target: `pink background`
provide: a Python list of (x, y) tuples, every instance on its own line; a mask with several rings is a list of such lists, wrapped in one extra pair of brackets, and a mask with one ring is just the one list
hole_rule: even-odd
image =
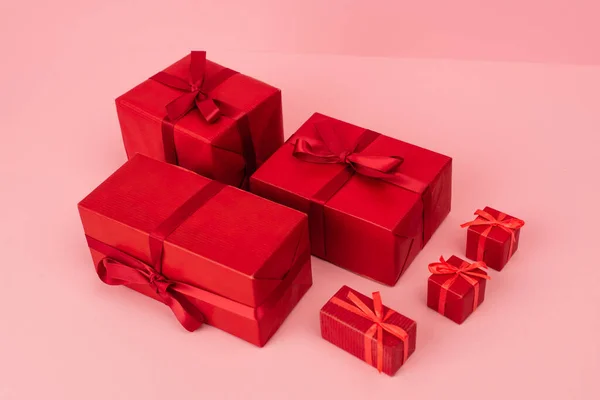
[[(2, 281), (0, 292), (0, 399), (175, 399), (179, 398), (234, 399), (304, 399), (309, 398), (504, 399), (508, 398), (599, 399), (600, 269), (597, 264), (598, 190), (597, 146), (600, 129), (600, 27), (596, 23), (598, 1), (505, 1), (495, 9), (476, 1), (422, 2), (305, 1), (294, 4), (272, 0), (247, 2), (165, 1), (65, 2), (12, 2), (0, 11), (0, 122), (2, 142), (0, 149)], [(315, 284), (269, 344), (261, 350), (208, 326), (191, 335), (180, 328), (166, 307), (125, 289), (103, 286), (94, 274), (75, 204), (125, 160), (112, 99), (192, 49), (208, 49), (210, 58), (282, 88), (287, 136), (315, 110), (454, 156), (454, 210), (396, 287), (384, 287), (313, 258)], [(493, 273), (483, 306), (460, 327), (424, 306), (428, 263), (442, 255), (463, 255), (464, 233), (458, 227), (476, 208), (491, 205), (527, 220), (518, 253), (502, 273)], [(417, 350), (394, 379), (379, 375), (372, 368), (319, 338), (318, 309), (343, 283), (365, 293), (380, 289), (386, 304), (418, 321)]]

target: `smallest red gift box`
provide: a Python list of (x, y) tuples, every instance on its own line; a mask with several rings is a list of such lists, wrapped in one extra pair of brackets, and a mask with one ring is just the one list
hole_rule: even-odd
[(460, 325), (483, 301), (485, 296), (486, 282), (490, 278), (482, 268), (487, 268), (483, 262), (478, 262), (471, 264), (453, 255), (446, 261), (442, 256), (439, 262), (430, 264), (429, 269), (432, 274), (428, 280), (427, 305)]
[(516, 251), (518, 247), (520, 232), (520, 228), (524, 225), (524, 221), (489, 207), (486, 207), (482, 210), (478, 210), (474, 213), (477, 217), (475, 220), (462, 224), (461, 227), (468, 227), (467, 234), (466, 257), (473, 260), (485, 262), (487, 266), (498, 271), (502, 270), (512, 256)]
[(416, 344), (416, 322), (383, 305), (379, 292), (374, 292), (372, 299), (344, 285), (322, 308), (320, 312), (321, 337), (370, 364), (388, 375), (393, 376), (415, 350)]

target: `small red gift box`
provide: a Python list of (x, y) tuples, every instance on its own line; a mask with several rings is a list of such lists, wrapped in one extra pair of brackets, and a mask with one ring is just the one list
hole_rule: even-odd
[(343, 286), (323, 307), (320, 312), (321, 333), (323, 338), (359, 358), (390, 376), (394, 375), (416, 348), (416, 322), (394, 311), (383, 305), (379, 292), (373, 292), (373, 300), (346, 286)]
[(269, 157), (283, 142), (282, 106), (280, 90), (247, 76), (207, 60), (205, 52), (194, 51), (187, 56), (142, 83), (116, 99), (117, 110), (126, 151), (129, 158), (138, 153), (175, 164), (230, 185), (245, 186), (247, 179), (261, 163)]
[(166, 304), (186, 329), (192, 331), (205, 322), (259, 346), (264, 345), (312, 284), (311, 275), (307, 217), (301, 213), (224, 184), (206, 178), (181, 168), (137, 154), (78, 204), (79, 211), (96, 270), (101, 280), (110, 285), (124, 285)]
[(428, 280), (427, 305), (460, 325), (485, 299), (486, 280), (491, 279), (483, 269), (488, 267), (482, 262), (478, 262), (471, 264), (453, 255), (446, 261), (442, 256), (439, 262), (430, 264), (429, 269), (432, 274)]
[(486, 206), (483, 210), (477, 210), (474, 214), (478, 217), (475, 220), (462, 224), (461, 227), (468, 227), (467, 234), (466, 257), (473, 260), (482, 261), (491, 268), (499, 271), (503, 269), (511, 257), (517, 250), (520, 236), (520, 228), (524, 225), (524, 221), (501, 212)]
[(320, 114), (314, 114), (252, 177), (250, 183), (252, 192), (308, 214), (312, 254), (334, 264), (388, 285), (393, 285), (427, 242), (449, 212), (451, 203), (451, 158)]

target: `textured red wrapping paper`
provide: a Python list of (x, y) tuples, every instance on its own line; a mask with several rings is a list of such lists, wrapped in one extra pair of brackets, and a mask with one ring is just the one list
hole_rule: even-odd
[[(468, 316), (472, 314), (474, 310), (475, 287), (462, 277), (458, 277), (448, 289), (444, 309), (444, 315), (456, 323), (460, 324), (466, 320)], [(439, 303), (442, 286), (453, 275), (442, 274), (432, 274), (428, 279), (427, 302), (427, 306), (439, 312)], [(477, 282), (479, 287), (478, 296), (477, 307), (484, 301), (487, 281), (485, 278), (474, 276), (469, 277)], [(447, 263), (459, 268), (464, 261), (456, 256), (452, 256), (447, 261)], [(488, 275), (483, 269), (476, 269), (475, 272), (479, 274)]]
[[(201, 298), (189, 299), (202, 314), (207, 323), (259, 346), (264, 345), (312, 284), (307, 219), (303, 214), (230, 186), (219, 184), (222, 188), (187, 217), (163, 242), (162, 261), (162, 273), (166, 278), (204, 290)], [(147, 264), (152, 264), (150, 237), (162, 223), (198, 191), (206, 187), (213, 181), (182, 168), (137, 155), (125, 164), (83, 200), (79, 204), (79, 211), (86, 235), (126, 253)], [(126, 285), (161, 302), (160, 298), (148, 284)], [(91, 249), (96, 269), (106, 255)]]
[[(321, 333), (323, 338), (360, 359), (365, 361), (365, 336), (373, 325), (373, 321), (344, 309), (333, 302), (334, 297), (344, 302), (349, 302), (347, 293), (353, 293), (368, 307), (373, 311), (374, 303), (372, 299), (344, 285), (321, 309), (320, 314)], [(403, 364), (405, 358), (409, 357), (414, 351), (416, 347), (416, 322), (395, 311), (386, 322), (402, 329), (408, 334), (408, 341), (407, 346), (408, 354), (404, 357), (404, 341), (384, 330), (382, 338), (383, 346), (382, 371), (392, 377)], [(371, 351), (371, 358), (375, 364), (377, 360), (377, 339), (375, 335), (372, 340)], [(382, 314), (386, 315), (390, 309), (384, 305)]]
[[(468, 227), (466, 243), (466, 257), (473, 260), (483, 261), (491, 268), (499, 271), (504, 268), (513, 254), (517, 251), (520, 237), (520, 228), (514, 229), (514, 240), (511, 253), (511, 247), (512, 235), (506, 230), (496, 226), (492, 227), (482, 244), (483, 257), (478, 257), (478, 251), (480, 244), (481, 235), (489, 228), (489, 225), (476, 225)], [(488, 213), (494, 218), (500, 218), (501, 212), (490, 207), (486, 207), (482, 210)], [(515, 219), (511, 215), (506, 215), (505, 220)], [(483, 217), (477, 217), (476, 220), (483, 220)]]
[[(231, 71), (218, 64), (206, 60), (203, 80), (207, 82), (214, 78), (219, 84), (207, 91), (207, 96), (224, 109), (234, 109), (209, 124), (197, 109), (193, 109), (175, 122), (171, 138), (174, 143), (169, 144), (169, 139), (163, 138), (163, 124), (167, 115), (166, 106), (186, 93), (150, 78), (116, 99), (117, 111), (128, 158), (140, 153), (162, 161), (172, 162), (208, 177), (235, 186), (241, 186), (252, 171), (247, 171), (244, 156), (248, 146), (240, 133), (240, 122), (244, 122), (248, 127), (256, 165), (261, 165), (283, 142), (282, 106), (280, 90), (240, 73), (226, 74), (227, 78), (221, 82), (222, 72)], [(167, 68), (163, 71), (191, 84), (190, 60), (190, 54)]]
[(293, 155), (297, 138), (316, 138), (315, 126), (324, 123), (333, 123), (340, 138), (348, 149), (363, 135), (365, 129), (319, 114), (314, 114), (298, 130), (251, 178), (250, 185), (252, 192), (301, 211), (308, 213), (311, 233), (311, 246), (313, 254), (334, 264), (389, 285), (393, 285), (427, 242), (449, 212), (451, 204), (451, 158), (380, 134), (368, 146), (360, 151), (360, 155), (401, 157), (405, 159), (397, 171), (423, 183), (425, 189), (417, 193), (376, 178), (355, 174), (322, 206), (323, 220), (320, 228), (313, 221), (317, 214), (314, 205), (320, 203), (316, 195), (349, 166), (338, 164), (320, 164), (303, 161)]

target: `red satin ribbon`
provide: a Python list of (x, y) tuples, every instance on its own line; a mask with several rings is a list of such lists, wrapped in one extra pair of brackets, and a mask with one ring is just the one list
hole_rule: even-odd
[(162, 84), (184, 92), (177, 98), (166, 105), (167, 116), (163, 120), (161, 127), (162, 131), (165, 159), (168, 163), (177, 164), (177, 153), (174, 138), (174, 124), (193, 109), (198, 109), (199, 113), (208, 124), (214, 124), (222, 115), (236, 120), (238, 131), (242, 145), (242, 151), (246, 166), (244, 184), (252, 173), (256, 170), (256, 156), (251, 134), (249, 121), (247, 115), (231, 105), (217, 100), (212, 97), (210, 92), (225, 81), (239, 73), (226, 67), (211, 77), (207, 77), (205, 72), (206, 66), (206, 51), (192, 51), (190, 58), (189, 82), (181, 78), (162, 71), (149, 78)]
[(471, 226), (486, 225), (488, 226), (480, 235), (478, 243), (477, 254), (477, 260), (482, 261), (484, 256), (485, 242), (489, 234), (494, 227), (499, 227), (507, 232), (511, 235), (511, 239), (508, 258), (512, 256), (515, 243), (516, 243), (515, 231), (526, 224), (522, 220), (515, 218), (508, 218), (505, 213), (500, 213), (497, 219), (487, 212), (482, 210), (478, 210), (474, 213), (479, 217), (474, 220), (460, 225), (463, 228)]
[(372, 156), (359, 154), (381, 135), (368, 129), (364, 131), (350, 148), (344, 147), (333, 121), (323, 121), (313, 125), (318, 138), (299, 137), (295, 140), (293, 155), (300, 160), (307, 162), (323, 164), (343, 164), (348, 166), (342, 170), (317, 192), (311, 200), (309, 207), (309, 224), (311, 231), (311, 242), (313, 254), (322, 258), (326, 258), (324, 209), (325, 205), (349, 180), (355, 173), (372, 178), (379, 179), (416, 193), (423, 193), (427, 187), (425, 183), (395, 171), (402, 163), (403, 159), (398, 156)]
[(381, 374), (383, 368), (383, 332), (384, 330), (397, 337), (403, 342), (403, 363), (406, 362), (408, 355), (408, 333), (398, 326), (385, 322), (396, 312), (390, 309), (383, 317), (383, 307), (381, 297), (379, 292), (373, 292), (374, 311), (372, 310), (352, 292), (349, 292), (347, 297), (353, 304), (344, 301), (336, 297), (330, 299), (333, 303), (355, 314), (363, 317), (373, 322), (373, 324), (365, 333), (364, 341), (365, 355), (365, 361), (369, 364), (375, 366), (372, 357), (372, 341), (375, 336), (377, 337), (377, 362), (376, 367)]
[(204, 318), (201, 312), (194, 307), (189, 298), (201, 299), (206, 296), (206, 291), (181, 282), (170, 280), (162, 274), (162, 262), (163, 244), (168, 235), (204, 204), (218, 193), (225, 186), (217, 181), (211, 181), (171, 214), (158, 228), (149, 234), (149, 243), (152, 266), (122, 251), (88, 236), (86, 236), (89, 247), (105, 255), (96, 267), (99, 278), (106, 284), (111, 285), (145, 284), (151, 287), (161, 299), (163, 303), (169, 306), (182, 326), (189, 331), (193, 331), (202, 325)]
[(473, 311), (475, 311), (479, 302), (479, 282), (472, 277), (479, 277), (487, 280), (491, 279), (487, 274), (475, 272), (473, 271), (480, 269), (487, 269), (487, 265), (482, 262), (476, 262), (471, 264), (463, 260), (459, 268), (451, 264), (450, 264), (442, 257), (440, 257), (440, 262), (429, 264), (429, 270), (432, 274), (447, 275), (453, 275), (442, 284), (440, 294), (438, 305), (438, 312), (443, 315), (445, 314), (445, 309), (448, 290), (456, 281), (460, 276), (471, 285), (474, 287)]
[(352, 147), (348, 148), (343, 145), (339, 135), (336, 131), (334, 122), (325, 121), (315, 124), (315, 130), (320, 139), (301, 137), (296, 140), (293, 155), (302, 161), (325, 164), (345, 164), (354, 172), (364, 176), (380, 179), (410, 191), (421, 193), (426, 189), (427, 185), (416, 179), (396, 171), (404, 161), (402, 157), (394, 156), (364, 155), (360, 153), (380, 135), (377, 133), (366, 130)]

